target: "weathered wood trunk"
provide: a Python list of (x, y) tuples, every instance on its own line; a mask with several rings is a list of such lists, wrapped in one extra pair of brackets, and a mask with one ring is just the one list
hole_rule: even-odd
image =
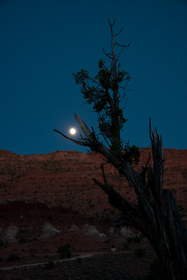
[(123, 213), (124, 223), (138, 229), (146, 236), (157, 255), (169, 280), (183, 280), (187, 279), (187, 231), (181, 219), (176, 202), (175, 198), (170, 190), (163, 189), (164, 162), (161, 138), (159, 136), (156, 131), (153, 132), (150, 127), (150, 136), (152, 147), (152, 165), (143, 169), (140, 173), (136, 172), (128, 162), (124, 161), (121, 155), (117, 157), (108, 152), (107, 150), (100, 146), (98, 150), (116, 167), (121, 175), (125, 176), (129, 183), (134, 189), (137, 196), (138, 205), (132, 206), (127, 200), (114, 190), (112, 186), (108, 184), (103, 170), (104, 185), (96, 180), (95, 181), (105, 192), (108, 196), (109, 202)]
[(187, 233), (179, 215), (177, 206), (171, 190), (163, 190), (162, 199), (162, 203), (161, 207), (156, 209), (155, 214), (155, 220), (152, 224), (152, 227), (147, 237), (161, 262), (166, 272), (168, 279), (177, 280), (182, 280), (186, 279), (187, 275)]
[(144, 207), (146, 203), (142, 206), (143, 201), (136, 207), (131, 205), (117, 192), (114, 189), (110, 184), (102, 184), (96, 180), (94, 180), (105, 192), (108, 196), (109, 201), (111, 205), (120, 210), (123, 215), (121, 220), (121, 224), (131, 226), (139, 230), (149, 240), (152, 247), (159, 259), (165, 273), (165, 280), (187, 280), (187, 234), (186, 229), (180, 217), (174, 196), (170, 190), (163, 190), (161, 200), (162, 204), (159, 203), (152, 206), (149, 210)]
[(164, 279), (171, 280), (187, 280), (187, 230), (183, 223), (179, 213), (175, 198), (171, 191), (163, 188), (164, 182), (164, 161), (161, 137), (158, 135), (157, 131), (152, 131), (150, 123), (150, 137), (152, 149), (152, 164), (143, 167), (141, 172), (136, 172), (131, 163), (125, 159), (123, 152), (119, 152), (119, 154), (113, 153), (98, 140), (94, 132), (88, 128), (80, 118), (76, 118), (85, 136), (78, 141), (68, 137), (61, 132), (54, 130), (75, 143), (89, 147), (94, 151), (101, 154), (118, 170), (120, 175), (124, 176), (127, 180), (130, 186), (134, 188), (138, 202), (135, 206), (118, 193), (113, 186), (108, 183), (104, 171), (104, 167), (101, 168), (103, 173), (103, 182), (93, 179), (98, 186), (107, 194), (110, 204), (114, 207), (121, 211), (123, 217), (122, 222), (139, 230), (149, 240), (151, 245), (158, 257), (165, 272)]

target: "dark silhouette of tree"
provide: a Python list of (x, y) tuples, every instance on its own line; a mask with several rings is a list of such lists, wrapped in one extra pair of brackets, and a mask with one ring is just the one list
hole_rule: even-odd
[[(76, 144), (88, 147), (93, 151), (103, 155), (107, 161), (113, 165), (119, 172), (119, 176), (123, 176), (127, 179), (129, 186), (133, 187), (137, 198), (137, 203), (133, 204), (119, 194), (115, 189), (115, 187), (108, 182), (103, 165), (101, 167), (103, 178), (102, 182), (93, 177), (94, 182), (106, 193), (110, 204), (121, 212), (121, 216), (120, 221), (121, 225), (127, 225), (137, 229), (149, 240), (151, 245), (158, 257), (165, 273), (164, 279), (173, 280), (187, 280), (187, 231), (183, 223), (178, 206), (172, 191), (164, 188), (164, 159), (162, 143), (162, 139), (156, 130), (152, 129), (150, 120), (149, 135), (151, 143), (151, 160), (139, 172), (134, 169), (132, 158), (127, 155), (121, 147), (121, 140), (116, 130), (120, 130), (121, 126), (124, 122), (123, 116), (123, 112), (117, 115), (120, 120), (115, 129), (110, 122), (107, 129), (109, 132), (105, 133), (106, 139), (111, 141), (112, 147), (107, 145), (107, 140), (103, 143), (100, 136), (95, 132), (93, 128), (89, 128), (85, 122), (77, 115), (74, 115), (81, 129), (83, 135), (80, 136), (79, 139), (73, 139), (57, 129), (53, 130)], [(113, 132), (116, 138), (112, 139)], [(101, 124), (100, 129), (104, 133)], [(98, 101), (93, 102), (94, 106)], [(115, 84), (114, 89), (117, 89)]]
[(124, 98), (125, 100), (127, 85), (130, 79), (129, 73), (127, 71), (121, 70), (121, 66), (119, 60), (121, 53), (130, 45), (123, 45), (118, 42), (118, 37), (122, 31), (122, 29), (117, 32), (114, 31), (115, 21), (109, 21), (108, 24), (110, 29), (111, 39), (111, 46), (109, 52), (104, 51), (105, 57), (107, 58), (108, 64), (103, 59), (98, 62), (99, 69), (95, 77), (91, 77), (88, 71), (83, 69), (73, 75), (75, 79), (76, 83), (80, 85), (83, 96), (89, 105), (91, 103), (93, 110), (98, 114), (98, 124), (100, 132), (112, 151), (118, 154), (122, 149), (128, 158), (137, 162), (139, 157), (139, 149), (135, 146), (130, 146), (127, 142), (124, 146), (121, 139), (121, 131), (127, 120), (124, 115), (125, 112), (122, 108)]

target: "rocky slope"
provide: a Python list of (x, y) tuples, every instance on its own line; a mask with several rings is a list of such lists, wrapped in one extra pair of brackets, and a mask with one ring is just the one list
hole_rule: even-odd
[[(106, 209), (110, 208), (107, 202), (105, 195), (98, 187), (94, 185), (92, 178), (101, 178), (100, 164), (103, 162), (103, 158), (98, 154), (73, 151), (60, 151), (39, 155), (19, 155), (6, 151), (0, 151), (0, 200), (1, 204), (10, 201), (39, 202), (51, 207), (61, 207), (65, 209), (70, 209), (74, 212), (78, 212), (81, 214), (91, 216), (101, 213), (106, 214)], [(187, 202), (187, 150), (165, 149), (165, 187), (169, 187), (175, 191), (178, 202), (186, 208)], [(113, 183), (120, 192), (125, 194), (128, 198), (133, 200), (133, 190), (128, 187), (124, 179), (117, 176), (117, 171), (112, 167), (106, 164), (106, 171), (109, 181)], [(150, 149), (141, 149), (141, 158), (139, 166), (141, 166), (146, 162)]]
[[(56, 258), (61, 247), (65, 244), (70, 244), (74, 254), (83, 252), (121, 250), (128, 250), (132, 248), (127, 241), (131, 238), (137, 241), (137, 233), (123, 227), (120, 232), (115, 232), (110, 219), (117, 214), (115, 210), (111, 208), (104, 193), (93, 182), (92, 178), (102, 179), (101, 175), (100, 164), (105, 161), (100, 155), (93, 153), (85, 153), (74, 151), (60, 151), (39, 155), (18, 155), (14, 153), (6, 151), (0, 151), (0, 263), (0, 267), (15, 264), (29, 263), (48, 260), (52, 256)], [(175, 193), (178, 202), (187, 212), (187, 150), (165, 149), (165, 187), (172, 189)], [(111, 166), (107, 164), (105, 168), (108, 179), (116, 188), (120, 192), (133, 202), (135, 202), (135, 197), (132, 188), (129, 188), (124, 178), (118, 176), (117, 171)], [(142, 149), (140, 161), (138, 169), (147, 161), (150, 151), (149, 149)], [(149, 244), (141, 243), (137, 246), (150, 249)], [(137, 244), (133, 244), (133, 249)]]

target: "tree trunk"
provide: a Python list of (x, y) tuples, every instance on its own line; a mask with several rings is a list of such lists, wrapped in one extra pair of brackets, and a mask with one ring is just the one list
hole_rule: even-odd
[(145, 212), (145, 207), (143, 211), (140, 203), (139, 207), (133, 206), (124, 198), (109, 184), (103, 184), (94, 179), (95, 183), (101, 187), (103, 191), (107, 194), (110, 204), (122, 212), (123, 216), (122, 224), (125, 225), (131, 226), (139, 230), (142, 234), (148, 238), (152, 247), (159, 259), (165, 273), (165, 280), (187, 280), (187, 232), (179, 215), (176, 203), (172, 193), (170, 190), (163, 190), (162, 197), (162, 206), (154, 205), (151, 210), (154, 216), (151, 216), (149, 212)]
[(158, 256), (165, 269), (168, 279), (175, 280), (185, 280), (187, 276), (187, 233), (182, 221), (179, 215), (176, 203), (172, 193), (170, 190), (163, 190), (162, 201), (162, 207), (156, 210), (157, 223), (156, 224), (158, 228), (152, 229), (152, 236), (149, 237), (151, 244)]
[[(127, 179), (129, 186), (133, 187), (135, 192), (138, 203), (134, 205), (125, 198), (120, 195), (111, 184), (108, 184), (104, 171), (104, 166), (102, 169), (104, 184), (94, 178), (94, 181), (107, 195), (111, 205), (121, 211), (123, 215), (123, 224), (136, 228), (149, 240), (151, 245), (159, 259), (165, 272), (164, 279), (171, 280), (187, 280), (187, 231), (180, 216), (176, 201), (171, 191), (169, 190), (163, 189), (164, 163), (161, 137), (158, 135), (157, 131), (152, 131), (150, 122), (150, 137), (152, 149), (152, 165), (143, 167), (141, 172), (136, 172), (131, 163), (123, 157), (123, 154), (115, 154), (100, 142), (94, 132), (89, 129), (83, 121), (81, 121), (79, 117), (77, 120), (83, 132), (86, 137), (79, 140), (72, 139), (57, 130), (54, 130), (66, 138), (80, 145), (86, 146), (91, 148), (91, 150), (101, 154), (118, 170), (119, 174), (123, 176)], [(157, 277), (163, 277), (161, 275)]]
[(107, 150), (98, 145), (100, 152), (117, 168), (120, 173), (125, 176), (130, 185), (134, 188), (138, 201), (138, 205), (134, 207), (123, 197), (119, 193), (115, 191), (113, 187), (108, 185), (104, 176), (104, 184), (99, 183), (97, 180), (95, 181), (105, 192), (108, 196), (110, 204), (120, 210), (123, 214), (125, 224), (132, 226), (140, 231), (143, 235), (147, 237), (152, 247), (156, 253), (163, 267), (168, 280), (187, 280), (187, 231), (181, 219), (175, 199), (171, 190), (163, 189), (163, 167), (164, 161), (161, 146), (161, 140), (155, 132), (151, 137), (152, 143), (152, 154), (153, 160), (152, 167), (147, 168), (147, 172), (136, 172), (128, 162), (122, 160), (107, 152)]

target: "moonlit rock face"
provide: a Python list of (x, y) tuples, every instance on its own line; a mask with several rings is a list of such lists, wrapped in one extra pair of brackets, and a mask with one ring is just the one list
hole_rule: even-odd
[(72, 127), (72, 128), (69, 129), (69, 133), (72, 135), (75, 135), (77, 133), (76, 129)]

